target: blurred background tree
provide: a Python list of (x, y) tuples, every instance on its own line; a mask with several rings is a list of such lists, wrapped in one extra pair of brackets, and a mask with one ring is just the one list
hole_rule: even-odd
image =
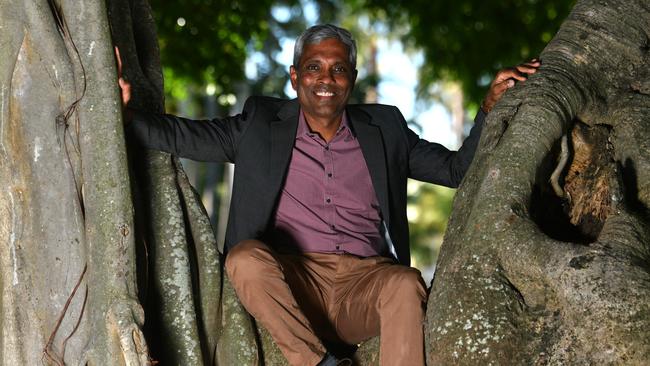
[[(385, 96), (392, 85), (381, 86), (386, 79), (399, 79), (403, 76), (382, 72), (388, 47), (399, 44), (398, 50), (406, 54), (411, 62), (402, 66), (404, 70), (417, 68), (417, 84), (413, 86), (415, 101), (405, 101), (413, 110), (401, 108), (413, 129), (451, 148), (456, 148), (471, 126), (471, 121), (493, 76), (498, 69), (535, 57), (551, 38), (574, 4), (575, 0), (511, 0), (488, 2), (475, 0), (443, 1), (412, 0), (400, 2), (381, 0), (294, 0), (272, 1), (179, 0), (171, 1), (151, 0), (158, 33), (165, 80), (166, 111), (194, 118), (203, 118), (237, 113), (248, 95), (266, 95), (291, 98), (295, 97), (288, 83), (288, 67), (291, 63), (293, 41), (306, 27), (318, 23), (335, 23), (351, 30), (359, 46), (359, 76), (352, 102), (400, 103)], [(408, 211), (411, 230), (412, 261), (423, 272), (426, 280), (431, 278), (455, 191), (410, 181)], [(229, 200), (232, 166), (184, 161), (184, 165), (194, 185), (202, 196), (218, 237), (222, 239)], [(450, 121), (450, 126), (417, 120), (434, 106), (443, 107)], [(443, 135), (452, 135), (452, 139), (443, 139)]]
[(422, 49), (425, 55), (425, 61), (420, 71), (421, 79), (419, 90), (425, 94), (430, 86), (441, 79), (459, 81), (470, 105), (474, 105), (481, 100), (496, 70), (513, 65), (537, 56), (555, 33), (566, 16), (575, 4), (575, 0), (508, 0), (493, 2), (471, 0), (441, 1), (412, 0), (401, 2), (382, 0), (349, 0), (355, 9), (365, 9), (377, 17), (386, 21), (390, 27), (408, 27), (408, 32), (400, 39), (408, 46)]

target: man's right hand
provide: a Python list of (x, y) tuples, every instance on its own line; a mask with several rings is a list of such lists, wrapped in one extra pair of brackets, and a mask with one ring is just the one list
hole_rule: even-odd
[(481, 107), (485, 113), (489, 113), (506, 91), (508, 89), (513, 87), (517, 81), (525, 81), (529, 75), (534, 74), (542, 63), (537, 59), (532, 59), (531, 61), (525, 62), (514, 67), (504, 69), (499, 71), (491, 84), (487, 94), (481, 105)]
[(125, 124), (130, 121), (130, 113), (128, 113), (127, 108), (129, 102), (131, 98), (131, 84), (123, 78), (122, 71), (122, 62), (119, 49), (116, 45), (115, 48), (115, 52), (117, 64), (118, 79), (118, 83), (120, 88), (123, 114)]

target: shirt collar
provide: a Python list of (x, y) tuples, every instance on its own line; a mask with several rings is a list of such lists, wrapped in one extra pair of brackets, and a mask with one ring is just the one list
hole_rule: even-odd
[[(313, 133), (311, 132), (307, 123), (302, 109), (300, 109), (298, 125), (297, 129), (296, 138), (304, 136), (313, 136)], [(342, 118), (341, 123), (338, 130), (337, 129), (337, 134), (342, 132), (345, 133), (349, 133), (352, 137), (354, 136), (351, 132), (347, 115), (347, 112), (344, 112)]]

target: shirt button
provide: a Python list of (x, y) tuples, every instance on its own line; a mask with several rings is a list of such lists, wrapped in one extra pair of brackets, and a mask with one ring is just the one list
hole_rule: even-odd
[(325, 150), (329, 150), (330, 149), (329, 146), (330, 145), (326, 146), (325, 145)]
[(330, 179), (332, 177), (332, 173), (328, 173), (327, 175)]
[(336, 249), (339, 250), (340, 250), (340, 246), (338, 245), (336, 245)]
[(330, 226), (333, 231), (335, 229), (335, 225), (331, 224), (333, 225)]
[(328, 197), (326, 200), (327, 203), (330, 203), (331, 201), (330, 197), (329, 199)]

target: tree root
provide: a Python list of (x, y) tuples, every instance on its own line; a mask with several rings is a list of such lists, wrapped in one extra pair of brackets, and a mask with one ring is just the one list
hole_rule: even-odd
[(58, 365), (64, 365), (65, 353), (65, 346), (77, 329), (80, 323), (86, 303), (87, 297), (87, 287), (84, 296), (83, 305), (78, 319), (72, 332), (67, 336), (63, 342), (62, 348), (63, 348), (61, 356), (55, 354), (52, 349), (55, 337), (69, 308), (69, 307), (79, 288), (87, 271), (87, 265), (85, 265), (73, 290), (67, 300), (56, 323), (56, 325), (49, 338), (43, 350), (43, 358), (46, 358), (50, 361)]
[(562, 187), (560, 186), (559, 181), (561, 175), (568, 161), (569, 156), (568, 141), (568, 134), (562, 135), (561, 144), (561, 150), (559, 159), (558, 163), (556, 167), (551, 175), (550, 180), (551, 185), (556, 195), (561, 198), (566, 198), (566, 195)]
[(120, 346), (124, 360), (126, 366), (148, 366), (152, 365), (149, 355), (148, 348), (143, 334), (140, 328), (144, 321), (144, 311), (138, 302), (134, 299), (120, 299), (113, 303), (108, 313), (109, 328), (115, 331), (118, 337)]

